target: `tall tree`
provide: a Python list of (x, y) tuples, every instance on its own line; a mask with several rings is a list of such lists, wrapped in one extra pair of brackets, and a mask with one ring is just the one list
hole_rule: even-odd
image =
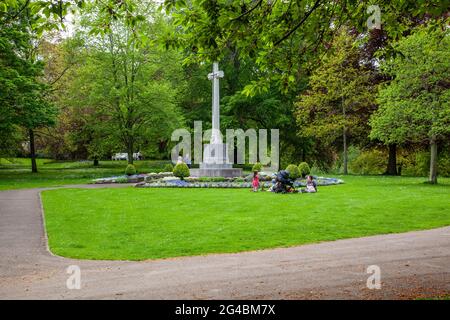
[[(2, 49), (0, 57), (0, 62), (3, 70), (0, 74), (0, 84), (5, 90), (6, 95), (2, 98), (5, 109), (5, 122), (2, 126), (2, 132), (10, 131), (19, 126), (25, 128), (28, 134), (32, 172), (37, 172), (35, 144), (35, 130), (41, 127), (53, 125), (56, 114), (56, 109), (49, 101), (47, 95), (48, 87), (42, 79), (43, 71), (43, 63), (38, 59), (37, 50), (38, 44), (43, 31), (55, 27), (54, 23), (46, 23), (42, 16), (43, 12), (49, 16), (52, 9), (41, 4), (25, 0), (23, 1), (11, 1), (3, 5), (3, 10), (0, 14), (0, 42)], [(63, 15), (62, 8), (59, 12)]]
[(343, 173), (348, 174), (348, 147), (351, 137), (355, 143), (366, 137), (368, 117), (376, 107), (374, 103), (376, 87), (372, 85), (370, 70), (360, 63), (360, 50), (355, 44), (355, 37), (350, 35), (347, 28), (343, 28), (334, 41), (329, 53), (325, 56), (321, 65), (314, 70), (310, 78), (309, 89), (299, 97), (297, 104), (297, 120), (299, 127), (299, 135), (306, 137), (315, 137), (328, 144), (340, 141), (342, 145), (343, 155)]
[[(161, 27), (165, 24), (164, 18), (158, 14), (152, 2), (125, 1), (112, 16), (109, 5), (102, 3), (87, 4), (81, 22), (82, 27), (78, 35), (84, 39), (85, 61), (77, 70), (77, 81), (75, 81), (72, 93), (80, 98), (72, 103), (85, 110), (84, 114), (89, 116), (91, 144), (95, 145), (87, 148), (92, 157), (96, 157), (94, 150), (100, 151), (101, 147), (99, 142), (110, 138), (117, 138), (121, 146), (127, 151), (129, 163), (133, 163), (133, 155), (141, 145), (150, 139), (150, 134), (162, 136), (166, 139), (171, 136), (164, 128), (171, 128), (168, 123), (179, 125), (182, 119), (177, 109), (177, 94), (183, 85), (180, 80), (181, 70), (180, 56), (172, 50), (166, 52), (158, 47), (154, 40)], [(99, 124), (97, 119), (103, 119), (103, 123)]]
[(371, 137), (379, 139), (387, 144), (392, 143), (404, 143), (408, 141), (419, 142), (428, 141), (430, 145), (430, 160), (429, 183), (437, 184), (437, 145), (439, 141), (446, 138), (450, 132), (450, 33), (448, 28), (441, 29), (434, 26), (420, 27), (410, 36), (401, 40), (394, 46), (398, 53), (397, 57), (385, 62), (384, 67), (387, 73), (391, 74), (394, 79), (386, 86), (380, 90), (378, 98), (380, 108), (372, 117), (370, 123), (372, 127)]

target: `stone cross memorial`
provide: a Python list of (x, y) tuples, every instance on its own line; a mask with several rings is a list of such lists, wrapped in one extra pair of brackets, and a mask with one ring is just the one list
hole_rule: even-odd
[(220, 144), (223, 142), (220, 135), (220, 118), (219, 85), (219, 79), (224, 77), (223, 71), (219, 70), (217, 61), (213, 63), (213, 72), (208, 75), (208, 79), (212, 81), (213, 83), (212, 107), (212, 131), (211, 144)]
[(223, 143), (222, 137), (220, 131), (220, 107), (219, 84), (219, 79), (224, 77), (224, 72), (218, 69), (218, 62), (213, 62), (213, 72), (208, 75), (208, 79), (212, 81), (212, 131), (210, 143), (204, 145), (203, 161), (198, 170), (194, 169), (191, 170), (191, 176), (218, 176), (227, 177), (242, 176), (242, 169), (236, 169), (232, 167), (233, 161), (230, 161), (227, 157), (227, 151), (226, 144)]

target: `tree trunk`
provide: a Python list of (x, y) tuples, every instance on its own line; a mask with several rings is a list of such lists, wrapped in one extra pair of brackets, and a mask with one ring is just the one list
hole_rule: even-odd
[(433, 184), (437, 184), (437, 145), (436, 138), (437, 137), (433, 136), (430, 141), (430, 168), (429, 179), (429, 183)]
[(347, 136), (346, 127), (345, 123), (346, 117), (346, 111), (344, 103), (344, 95), (342, 95), (341, 100), (342, 113), (344, 121), (343, 130), (343, 174), (346, 175), (348, 174), (348, 155)]
[(36, 155), (35, 146), (35, 140), (34, 133), (33, 129), (29, 129), (29, 133), (30, 151), (30, 157), (31, 161), (32, 173), (37, 173)]
[(133, 156), (133, 142), (131, 141), (129, 141), (127, 145), (128, 164), (133, 164), (134, 159)]
[(344, 126), (343, 135), (343, 174), (346, 175), (348, 174), (348, 151), (347, 140), (346, 129)]
[(94, 158), (93, 163), (94, 166), (98, 166), (99, 164), (99, 160), (96, 158)]
[(166, 153), (167, 141), (168, 140), (160, 140), (158, 144), (158, 150), (160, 154), (162, 154)]
[(397, 168), (397, 160), (396, 156), (397, 150), (397, 145), (395, 144), (390, 144), (388, 145), (389, 149), (389, 155), (387, 168), (386, 175), (390, 175), (394, 176), (398, 175)]

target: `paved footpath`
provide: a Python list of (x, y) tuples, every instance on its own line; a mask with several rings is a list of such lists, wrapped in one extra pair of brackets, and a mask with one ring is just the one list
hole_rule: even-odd
[[(123, 261), (94, 261), (69, 259), (53, 256), (46, 250), (46, 240), (43, 227), (39, 194), (42, 189), (0, 191), (0, 299), (134, 299), (346, 299), (403, 299), (450, 294), (450, 227), (421, 231), (344, 240), (294, 247), (256, 251), (234, 254), (218, 254), (137, 262)], [(366, 268), (371, 265), (378, 265), (381, 271), (381, 290), (367, 289), (366, 284), (369, 275)], [(67, 289), (66, 282), (69, 276), (66, 271), (69, 265), (78, 265), (81, 270), (81, 289)], [(104, 187), (100, 186), (76, 186), (81, 187)]]

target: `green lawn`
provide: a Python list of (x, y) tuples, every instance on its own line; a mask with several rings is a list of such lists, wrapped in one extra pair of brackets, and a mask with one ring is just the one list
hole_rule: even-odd
[(440, 179), (441, 184), (436, 186), (424, 184), (424, 178), (366, 177), (348, 176), (344, 185), (321, 187), (318, 194), (290, 194), (284, 195), (265, 192), (255, 193), (241, 189), (141, 189), (137, 188), (111, 189), (61, 189), (42, 192), (50, 247), (55, 254), (68, 257), (91, 259), (122, 259), (137, 260), (261, 249), (364, 236), (433, 228), (450, 225), (450, 179)]
[[(100, 166), (93, 166), (92, 160), (88, 162), (74, 161), (57, 161), (46, 159), (37, 159), (38, 173), (31, 173), (30, 164), (30, 159), (0, 159), (0, 190), (27, 188), (50, 187), (70, 184), (89, 183), (92, 179), (116, 175), (123, 174), (126, 166), (126, 161), (100, 161)], [(136, 168), (140, 173), (147, 172), (160, 171), (168, 161), (144, 161), (135, 161)]]

